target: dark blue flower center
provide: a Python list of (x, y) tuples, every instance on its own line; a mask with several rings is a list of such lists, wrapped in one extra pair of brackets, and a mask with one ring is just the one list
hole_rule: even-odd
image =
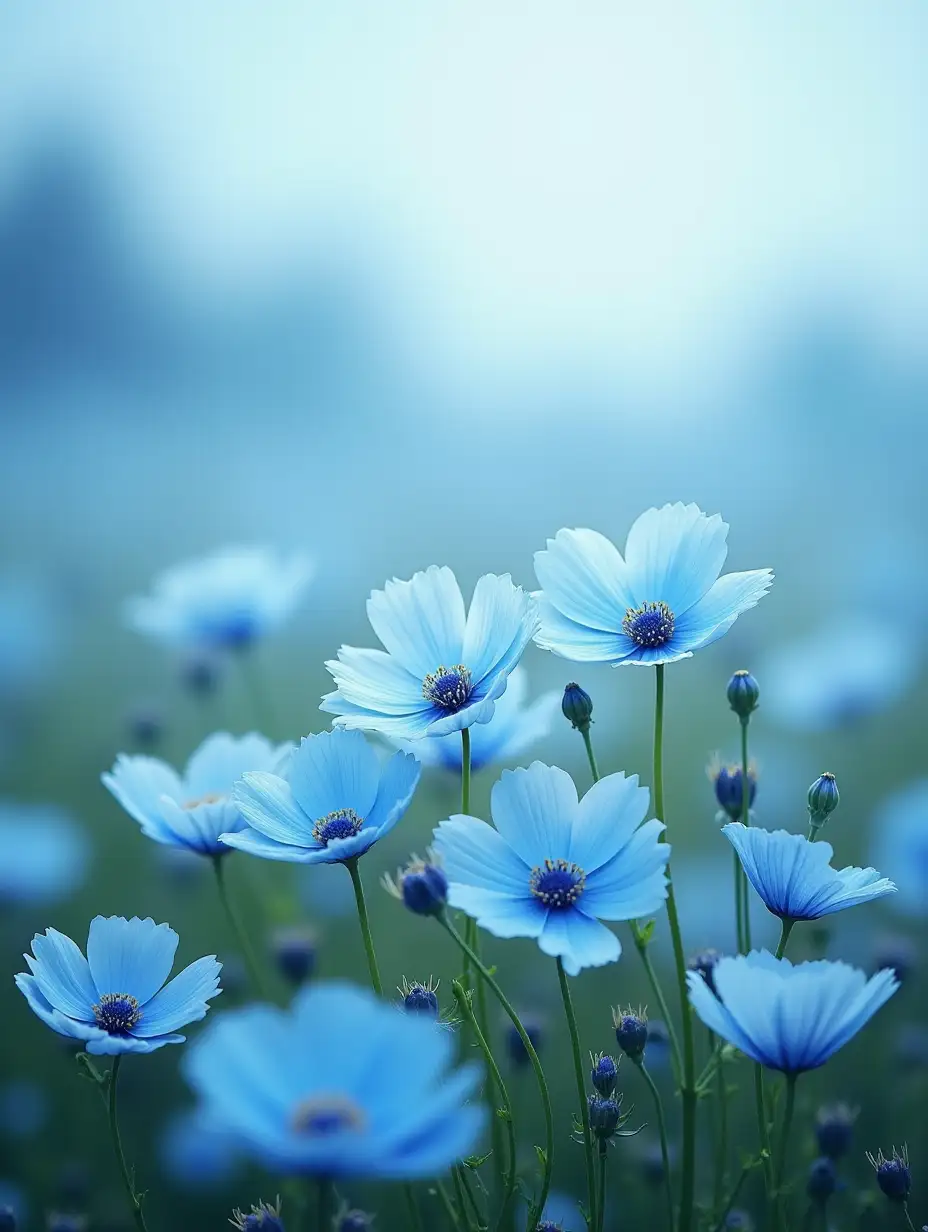
[(401, 991), (404, 995), (403, 1005), (407, 1012), (424, 1014), (437, 1019), (439, 1012), (439, 1004), (436, 992), (436, 987), (431, 981), (427, 984), (415, 983), (411, 985), (405, 984)]
[(94, 1015), (98, 1026), (109, 1033), (116, 1035), (124, 1035), (137, 1025), (142, 1016), (139, 1003), (135, 997), (124, 993), (112, 993), (101, 996), (100, 1001), (93, 1006)]
[(646, 602), (636, 609), (627, 609), (623, 623), (623, 631), (641, 648), (659, 648), (667, 644), (673, 637), (675, 625), (674, 615), (665, 602)]
[(456, 712), (465, 706), (470, 697), (472, 690), (470, 670), (462, 664), (449, 667), (441, 665), (433, 672), (426, 675), (423, 682), (422, 692), (425, 698), (441, 709), (451, 712)]
[(363, 826), (363, 821), (353, 809), (348, 808), (333, 811), (315, 822), (312, 830), (313, 838), (322, 845), (327, 846), (331, 842), (352, 837), (359, 833)]
[(564, 909), (573, 906), (583, 893), (585, 882), (585, 873), (579, 866), (562, 859), (555, 860), (546, 860), (543, 866), (537, 866), (532, 869), (529, 882), (531, 891), (546, 907), (553, 909)]
[(291, 1117), (292, 1128), (299, 1134), (316, 1137), (325, 1137), (344, 1132), (359, 1132), (366, 1127), (366, 1117), (362, 1109), (348, 1096), (337, 1093), (327, 1094), (323, 1093), (303, 1100), (295, 1108)]

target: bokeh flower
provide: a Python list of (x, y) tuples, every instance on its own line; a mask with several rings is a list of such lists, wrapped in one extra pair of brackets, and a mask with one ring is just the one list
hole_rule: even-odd
[(80, 887), (86, 876), (90, 858), (90, 845), (85, 833), (69, 815), (55, 805), (21, 803), (11, 800), (1, 800), (0, 809), (0, 904), (48, 904), (65, 897)]
[(705, 1026), (760, 1064), (793, 1075), (819, 1067), (857, 1034), (900, 985), (891, 972), (881, 972), (868, 979), (863, 972), (841, 962), (815, 961), (793, 965), (786, 958), (778, 960), (766, 951), (752, 951), (749, 955), (722, 958), (714, 969), (715, 994), (697, 972), (687, 973), (691, 1003)]
[(726, 557), (728, 525), (717, 515), (709, 517), (696, 506), (679, 503), (648, 510), (633, 523), (627, 539), (624, 557), (610, 540), (590, 529), (562, 529), (535, 557), (535, 572), (543, 592), (538, 597), (541, 628), (535, 639), (541, 647), (574, 661), (659, 664), (686, 658), (724, 635), (742, 612), (754, 606), (772, 585), (773, 573), (765, 569), (719, 576)]
[(292, 746), (274, 745), (256, 732), (237, 738), (224, 731), (209, 736), (191, 756), (182, 775), (164, 761), (146, 756), (120, 754), (111, 771), (101, 776), (103, 783), (149, 838), (166, 845), (188, 849), (202, 855), (217, 856), (230, 850), (220, 840), (220, 835), (241, 830), (246, 823), (232, 794), (234, 784), (248, 771), (271, 771), (279, 767)]
[(315, 985), (298, 994), (288, 1012), (266, 1004), (222, 1014), (184, 1056), (184, 1074), (206, 1105), (236, 1136), (245, 1150), (266, 1167), (292, 1175), (409, 1179), (439, 1174), (475, 1147), (485, 1116), (482, 1108), (464, 1103), (480, 1084), (480, 1066), (468, 1065), (449, 1073), (455, 1046), (453, 1036), (422, 1017), (398, 1013), (394, 1006), (348, 984)]
[(871, 827), (871, 857), (894, 881), (898, 890), (890, 902), (892, 906), (905, 915), (920, 918), (928, 917), (928, 777), (912, 782), (889, 795), (877, 808)]
[(156, 578), (150, 595), (131, 598), (126, 605), (127, 620), (135, 629), (167, 644), (184, 649), (231, 651), (246, 648), (285, 622), (296, 607), (313, 573), (307, 558), (297, 554), (287, 558), (261, 547), (229, 547), (212, 555), (173, 566)]
[(159, 1136), (158, 1149), (162, 1169), (173, 1184), (186, 1189), (200, 1189), (219, 1185), (230, 1178), (238, 1165), (233, 1138), (225, 1128), (200, 1108), (192, 1107), (174, 1114), (163, 1128)]
[(97, 916), (90, 923), (86, 959), (72, 939), (51, 928), (33, 938), (32, 953), (24, 956), (32, 974), (20, 973), (14, 979), (35, 1014), (57, 1033), (82, 1042), (87, 1052), (97, 1055), (151, 1052), (167, 1044), (185, 1042), (178, 1030), (206, 1016), (209, 1000), (220, 992), (218, 981), (221, 965), (213, 955), (196, 960), (168, 982), (179, 938), (167, 924), (156, 925), (152, 919)]
[(642, 824), (649, 807), (649, 792), (620, 772), (600, 779), (579, 802), (575, 785), (566, 771), (535, 762), (527, 769), (505, 771), (492, 790), (491, 811), (496, 828), (474, 817), (457, 815), (439, 824), (433, 840), (449, 882), (448, 904), (468, 914), (496, 937), (534, 937), (544, 953), (561, 958), (566, 972), (576, 976), (582, 968), (613, 962), (622, 954), (619, 940), (601, 920), (632, 920), (659, 909), (667, 895), (665, 868), (671, 848), (658, 840), (665, 826), (657, 819)]
[[(506, 692), (496, 702), (494, 714), (488, 722), (478, 724), (471, 729), (471, 767), (475, 772), (487, 766), (514, 760), (524, 754), (537, 742), (549, 734), (560, 705), (561, 693), (548, 691), (532, 703), (527, 705), (528, 682), (524, 668), (518, 667), (511, 672)], [(460, 775), (462, 764), (462, 745), (459, 733), (453, 732), (447, 735), (414, 742), (393, 741), (400, 746), (412, 750), (423, 765), (439, 767)]]
[(747, 878), (769, 911), (782, 919), (795, 921), (812, 920), (895, 893), (895, 885), (873, 868), (846, 867), (838, 870), (831, 867), (832, 846), (824, 842), (811, 842), (804, 836), (782, 831), (769, 831), (735, 822), (722, 826), (722, 831), (737, 853)]
[(336, 659), (325, 664), (339, 687), (324, 697), (320, 708), (337, 716), (335, 722), (342, 727), (378, 730), (386, 736), (409, 740), (443, 735), (492, 720), (496, 700), (505, 692), (509, 677), (537, 629), (537, 614), (533, 598), (512, 583), (510, 576), (483, 575), (476, 584), (469, 613), (452, 569), (433, 566), (408, 581), (391, 580), (382, 591), (373, 591), (367, 605), (368, 618), (385, 651), (342, 646)]
[(409, 806), (421, 773), (419, 763), (409, 753), (397, 752), (384, 765), (360, 732), (333, 731), (305, 737), (291, 755), (283, 777), (269, 772), (250, 772), (234, 787), (234, 801), (248, 825), (243, 829), (222, 835), (223, 843), (262, 858), (306, 864), (343, 862), (360, 856), (394, 827)]

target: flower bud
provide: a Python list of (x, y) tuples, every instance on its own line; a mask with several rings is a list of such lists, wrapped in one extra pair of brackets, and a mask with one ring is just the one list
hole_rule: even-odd
[(755, 678), (747, 671), (742, 669), (734, 673), (727, 686), (727, 698), (732, 709), (744, 723), (758, 706), (759, 694), (759, 687)]
[[(716, 799), (720, 808), (731, 821), (741, 821), (743, 808), (743, 779), (741, 765), (721, 765), (714, 762), (709, 768), (709, 776), (714, 788)], [(753, 807), (757, 790), (757, 773), (753, 766), (749, 766), (748, 775), (748, 806), (749, 810)]]
[[(513, 1024), (509, 1024), (506, 1033), (506, 1048), (511, 1062), (515, 1065), (521, 1067), (526, 1065), (531, 1061), (521, 1037)], [(522, 1024), (526, 1034), (536, 1053), (540, 1052), (544, 1042), (544, 1029), (542, 1024), (539, 1020), (521, 1015)]]
[(842, 1103), (819, 1108), (816, 1119), (815, 1132), (818, 1148), (822, 1155), (832, 1160), (840, 1159), (848, 1153), (852, 1141), (853, 1129), (857, 1116), (857, 1111)]
[(641, 1062), (648, 1042), (648, 1022), (643, 1010), (635, 1011), (629, 1009), (623, 1011), (615, 1010), (613, 1016), (616, 1039), (623, 1052), (634, 1062)]
[(369, 1232), (373, 1225), (373, 1216), (357, 1209), (349, 1209), (345, 1204), (336, 1216), (333, 1227), (336, 1232)]
[(840, 798), (834, 774), (825, 771), (809, 788), (808, 797), (808, 807), (810, 818), (810, 825), (816, 829), (821, 827), (838, 806)]
[(886, 1158), (880, 1149), (876, 1157), (868, 1152), (867, 1158), (876, 1171), (877, 1182), (884, 1195), (891, 1201), (902, 1203), (906, 1202), (911, 1191), (911, 1180), (907, 1150), (904, 1146), (899, 1152), (894, 1147), (890, 1157)]
[(596, 1095), (588, 1097), (590, 1127), (595, 1137), (601, 1142), (606, 1142), (615, 1135), (621, 1120), (621, 1101), (610, 1097), (606, 1098)]
[(409, 910), (416, 914), (428, 916), (440, 915), (444, 910), (447, 900), (448, 884), (446, 876), (434, 857), (430, 854), (424, 860), (414, 856), (405, 869), (400, 869), (395, 878), (385, 877), (383, 883), (388, 892), (402, 901)]
[(277, 968), (291, 984), (300, 985), (312, 975), (315, 968), (317, 951), (315, 934), (309, 929), (294, 927), (277, 929), (272, 938), (272, 952)]
[(399, 990), (403, 998), (403, 1008), (408, 1014), (419, 1015), (437, 1020), (440, 1013), (437, 991), (438, 984), (433, 984), (431, 977), (426, 984), (418, 981), (408, 982), (405, 978)]
[(593, 1064), (591, 1075), (591, 1083), (600, 1096), (606, 1097), (612, 1095), (616, 1086), (618, 1074), (618, 1066), (614, 1058), (606, 1054), (599, 1054), (592, 1058)]
[(806, 1186), (806, 1192), (811, 1201), (823, 1204), (836, 1193), (838, 1185), (837, 1172), (833, 1160), (826, 1155), (813, 1161), (809, 1169)]
[(711, 948), (699, 952), (692, 957), (687, 964), (688, 969), (699, 973), (712, 992), (716, 992), (714, 977), (714, 970), (722, 956), (717, 950)]
[(590, 696), (576, 683), (572, 682), (566, 686), (562, 701), (562, 712), (574, 728), (584, 733), (589, 730), (593, 706)]

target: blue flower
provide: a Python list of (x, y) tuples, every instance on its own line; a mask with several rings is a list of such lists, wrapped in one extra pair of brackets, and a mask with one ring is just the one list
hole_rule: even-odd
[(159, 1154), (162, 1168), (173, 1183), (184, 1188), (197, 1189), (219, 1184), (229, 1178), (237, 1167), (234, 1148), (234, 1140), (228, 1131), (200, 1108), (194, 1107), (175, 1114), (162, 1130), (159, 1141)]
[(308, 561), (301, 554), (285, 559), (263, 548), (231, 547), (208, 557), (180, 564), (165, 571), (155, 580), (152, 595), (130, 599), (126, 606), (127, 620), (136, 629), (174, 647), (227, 651), (243, 649), (282, 624), (294, 610), (313, 573)]
[(754, 606), (771, 586), (773, 575), (769, 568), (719, 576), (726, 557), (728, 525), (717, 515), (709, 517), (695, 505), (676, 504), (648, 510), (634, 522), (627, 539), (624, 557), (606, 537), (589, 529), (562, 530), (535, 557), (536, 576), (543, 590), (538, 597), (542, 628), (535, 638), (541, 647), (574, 661), (659, 664), (682, 659), (722, 637), (742, 612)]
[(496, 700), (505, 692), (508, 678), (537, 629), (535, 602), (507, 576), (485, 575), (478, 580), (468, 614), (455, 575), (450, 568), (433, 566), (408, 581), (391, 580), (382, 591), (374, 591), (366, 604), (371, 625), (387, 651), (341, 647), (337, 660), (325, 664), (339, 687), (324, 697), (320, 708), (339, 717), (334, 721), (342, 727), (373, 729), (400, 740), (443, 735), (492, 720)]
[(151, 1052), (167, 1044), (184, 1042), (177, 1030), (206, 1016), (209, 1000), (220, 992), (218, 982), (221, 965), (214, 956), (199, 958), (166, 984), (174, 961), (179, 936), (166, 924), (155, 925), (151, 918), (97, 917), (90, 924), (86, 959), (76, 944), (68, 937), (50, 928), (33, 938), (32, 955), (25, 955), (31, 974), (19, 973), (14, 980), (36, 1015), (59, 1034), (83, 1042), (86, 1051), (95, 1055)]
[(896, 886), (872, 868), (845, 867), (839, 871), (831, 867), (832, 846), (824, 842), (811, 842), (805, 836), (792, 834), (782, 830), (772, 832), (756, 827), (745, 828), (739, 821), (722, 826), (722, 831), (735, 849), (747, 877), (769, 911), (782, 919), (797, 921), (818, 919), (853, 906), (895, 893)]
[(872, 826), (872, 856), (894, 881), (898, 892), (892, 899), (892, 905), (905, 915), (923, 918), (928, 915), (928, 777), (914, 781), (893, 793), (878, 807)]
[(435, 833), (435, 846), (449, 880), (449, 905), (464, 911), (497, 937), (534, 937), (544, 953), (561, 958), (566, 972), (574, 976), (584, 967), (614, 962), (622, 953), (618, 938), (600, 921), (634, 919), (659, 909), (666, 897), (666, 867), (671, 848), (658, 840), (665, 826), (655, 819), (641, 825), (649, 807), (649, 795), (635, 777), (617, 773), (599, 780), (579, 802), (573, 781), (565, 771), (536, 762), (527, 769), (505, 771), (492, 790), (491, 810), (496, 829), (473, 817), (459, 815), (441, 823)]
[(203, 855), (216, 856), (229, 850), (221, 841), (219, 835), (242, 830), (246, 824), (232, 795), (233, 786), (246, 771), (270, 771), (278, 768), (291, 746), (284, 744), (276, 747), (256, 732), (237, 738), (220, 731), (208, 737), (191, 756), (182, 776), (163, 761), (145, 756), (119, 755), (111, 772), (102, 774), (103, 783), (149, 838), (166, 845), (185, 848)]
[[(556, 692), (545, 693), (530, 705), (526, 705), (528, 685), (525, 671), (520, 666), (511, 673), (507, 690), (497, 702), (493, 716), (488, 722), (479, 724), (471, 729), (471, 767), (475, 772), (489, 765), (514, 760), (522, 755), (535, 743), (549, 734), (560, 704), (561, 695)], [(423, 765), (439, 767), (460, 775), (462, 764), (462, 746), (459, 732), (452, 732), (447, 735), (415, 743), (414, 752)], [(403, 747), (410, 747), (406, 741), (393, 741)]]
[(375, 752), (359, 732), (332, 731), (306, 737), (292, 754), (284, 778), (265, 772), (247, 773), (234, 789), (234, 800), (249, 826), (239, 831), (222, 835), (222, 841), (245, 852), (270, 859), (306, 864), (343, 862), (363, 854), (395, 826), (408, 807), (420, 777), (420, 766), (412, 755), (398, 751), (382, 766)]
[(0, 904), (51, 903), (79, 888), (86, 875), (90, 852), (89, 844), (83, 830), (65, 813), (55, 806), (27, 804), (0, 800), (0, 850), (3, 854), (0, 860)]
[(298, 994), (288, 1012), (265, 1004), (222, 1014), (184, 1056), (184, 1074), (210, 1111), (231, 1130), (249, 1154), (269, 1169), (291, 1175), (409, 1179), (437, 1175), (474, 1148), (484, 1122), (483, 1108), (464, 1104), (480, 1085), (481, 1067), (470, 1064), (450, 1074), (455, 1038), (421, 1017), (397, 1013), (395, 1007), (362, 990), (338, 983), (310, 987)]
[(754, 951), (746, 956), (722, 958), (715, 968), (715, 995), (697, 972), (687, 973), (691, 1003), (702, 1021), (711, 1030), (762, 1065), (794, 1075), (821, 1066), (866, 1025), (869, 1020), (900, 986), (891, 972), (881, 972), (868, 980), (863, 972), (841, 962), (815, 961), (794, 965), (785, 959), (776, 960), (768, 951)]

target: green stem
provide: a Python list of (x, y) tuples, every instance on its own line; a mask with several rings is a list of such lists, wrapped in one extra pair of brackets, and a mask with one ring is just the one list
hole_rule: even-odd
[[(678, 1232), (692, 1232), (695, 1193), (696, 1108), (694, 1028), (688, 994), (686, 963), (669, 862), (667, 868), (667, 911), (672, 940), (683, 1027), (683, 1056), (681, 1093), (682, 1111), (682, 1174)], [(656, 667), (656, 688), (654, 742), (654, 792), (655, 814), (666, 825), (663, 786), (663, 722), (664, 700), (664, 665), (659, 663)]]
[(746, 1179), (749, 1174), (757, 1164), (758, 1160), (751, 1160), (744, 1164), (735, 1185), (729, 1195), (714, 1227), (712, 1232), (724, 1232), (725, 1225), (727, 1217), (739, 1195)]
[(741, 863), (737, 851), (733, 851), (733, 879), (736, 914), (736, 935), (738, 952), (743, 955), (746, 951), (744, 936), (744, 926), (743, 922), (744, 910), (742, 887), (742, 881), (743, 875)]
[(642, 1058), (636, 1064), (651, 1094), (655, 1107), (660, 1141), (668, 1221), (667, 1226), (668, 1232), (672, 1232), (674, 1224), (674, 1205), (669, 1151), (665, 1117), (660, 1093)]
[(917, 1232), (909, 1211), (908, 1203), (904, 1202), (902, 1207), (907, 1226), (910, 1230), (910, 1232)]
[(376, 995), (383, 997), (383, 988), (377, 962), (363, 888), (358, 866), (358, 857), (354, 857), (343, 862), (350, 875), (355, 895), (360, 927), (366, 953), (371, 983)]
[[(748, 756), (748, 733), (749, 717), (743, 717), (741, 721), (742, 796), (742, 824), (746, 827), (750, 826), (749, 763)], [(739, 883), (741, 887), (742, 905), (744, 952), (750, 952), (752, 945), (750, 915), (750, 905), (748, 881), (742, 869), (739, 869)]]
[(721, 1203), (727, 1175), (728, 1145), (728, 1088), (721, 1057), (723, 1041), (717, 1037), (714, 1041), (714, 1048), (719, 1060), (717, 1072), (717, 1090), (719, 1123), (715, 1167), (715, 1179), (713, 1205), (713, 1211), (717, 1211)]
[(590, 1219), (590, 1227), (595, 1228), (597, 1224), (597, 1197), (592, 1136), (586, 1087), (586, 1076), (583, 1061), (579, 1033), (562, 959), (558, 957), (556, 961), (561, 993), (570, 1034), (578, 1099), (579, 1099), (586, 1167), (588, 1196)]
[(318, 1209), (317, 1222), (318, 1232), (331, 1232), (334, 1189), (332, 1182), (327, 1178), (320, 1178), (318, 1182)]
[(597, 1211), (597, 1232), (604, 1232), (606, 1186), (606, 1172), (607, 1146), (606, 1142), (601, 1142), (599, 1149), (599, 1181)]
[(452, 1170), (452, 1183), (454, 1187), (456, 1200), (457, 1205), (460, 1211), (463, 1222), (468, 1232), (473, 1232), (473, 1223), (469, 1214), (460, 1175), (462, 1170), (461, 1165), (455, 1165)]
[(775, 957), (779, 959), (783, 958), (791, 932), (796, 921), (784, 917), (781, 922), (781, 933), (776, 952)]
[(755, 1099), (766, 1193), (768, 1200), (773, 1200), (774, 1194), (774, 1180), (771, 1156), (764, 1085), (763, 1067), (759, 1063), (755, 1063), (754, 1071), (755, 1087)]
[(220, 902), (228, 924), (244, 962), (251, 982), (258, 997), (265, 1000), (269, 999), (265, 985), (248, 938), (238, 920), (231, 903), (225, 876), (225, 861), (228, 857), (224, 855), (213, 855), (212, 859)]
[(465, 1199), (465, 1206), (469, 1206), (477, 1229), (484, 1227), (484, 1220), (471, 1185), (471, 1179), (466, 1165), (462, 1164), (458, 1166), (461, 1185)]
[(450, 1223), (453, 1228), (458, 1232), (460, 1228), (460, 1222), (456, 1208), (449, 1195), (446, 1188), (442, 1182), (438, 1181), (436, 1184), (436, 1191)]
[(797, 1074), (786, 1074), (786, 1100), (777, 1154), (775, 1182), (777, 1217), (780, 1227), (787, 1228), (784, 1182), (790, 1134), (794, 1112)]
[(115, 1055), (109, 1077), (107, 1102), (109, 1122), (113, 1144), (122, 1180), (131, 1205), (135, 1224), (139, 1232), (148, 1232), (142, 1209), (142, 1197), (135, 1191), (132, 1175), (127, 1165), (121, 1142), (117, 1111), (117, 1092), (118, 1076), (122, 1055)]
[[(474, 1014), (467, 991), (457, 979), (451, 984), (454, 997), (463, 1018), (467, 1020), (482, 1053), (493, 1082), (501, 1100), (504, 1112), (508, 1142), (508, 1166), (503, 1187), (503, 1196), (496, 1229), (502, 1229), (506, 1223), (510, 1204), (515, 1191), (517, 1158), (513, 1108), (503, 1079), (488, 1042)], [(502, 1120), (496, 1113), (496, 1108), (491, 1106), (491, 1115), (497, 1124)]]
[(462, 747), (461, 800), (462, 804), (462, 813), (470, 816), (471, 779), (472, 775), (471, 742), (469, 729), (464, 727), (461, 731)]
[(648, 943), (637, 921), (629, 921), (635, 946), (644, 967), (650, 986), (658, 1005), (670, 1039), (675, 1077), (679, 1079), (681, 1068), (681, 1056), (678, 1038), (664, 993), (648, 952)]
[(585, 728), (581, 728), (581, 733), (584, 743), (594, 784), (599, 781), (600, 776), (592, 744), (589, 726)]
[[(421, 1216), (415, 1194), (412, 1184), (408, 1182), (404, 1184), (403, 1188), (410, 1220), (409, 1227), (411, 1232), (421, 1232), (422, 1228)], [(329, 1232), (328, 1228), (325, 1232)]]
[(536, 1223), (540, 1218), (548, 1196), (550, 1185), (554, 1148), (553, 1115), (550, 1097), (543, 1069), (535, 1049), (518, 1015), (494, 978), (456, 930), (445, 914), (436, 918), (482, 976), (519, 1035), (534, 1072), (542, 1101), (545, 1124), (545, 1149), (541, 1193), (539, 1199), (534, 1203), (530, 1216), (529, 1227), (533, 1217)]

